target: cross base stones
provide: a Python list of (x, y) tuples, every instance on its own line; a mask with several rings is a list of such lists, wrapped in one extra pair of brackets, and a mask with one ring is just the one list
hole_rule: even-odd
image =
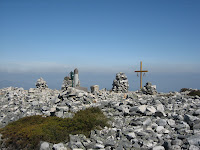
[(157, 94), (156, 87), (156, 85), (152, 85), (151, 82), (147, 82), (145, 86), (141, 89), (142, 93), (148, 95), (153, 95)]

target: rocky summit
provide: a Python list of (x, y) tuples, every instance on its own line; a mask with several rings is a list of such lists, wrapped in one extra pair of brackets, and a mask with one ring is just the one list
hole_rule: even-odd
[[(90, 107), (99, 107), (108, 118), (110, 126), (106, 127), (101, 130), (92, 130), (90, 137), (87, 138), (83, 135), (70, 135), (70, 140), (66, 143), (50, 143), (46, 141), (41, 141), (40, 146), (40, 150), (48, 150), (53, 149), (57, 150), (78, 149), (101, 149), (110, 150), (115, 149), (119, 150), (126, 149), (131, 149), (174, 150), (182, 150), (180, 149), (196, 150), (200, 149), (200, 96), (188, 96), (187, 91), (183, 92), (157, 93), (150, 83), (146, 84), (142, 92), (131, 92), (127, 90), (128, 84), (124, 75), (125, 74), (118, 74), (114, 83), (114, 91), (100, 90), (96, 88), (95, 92), (87, 92), (71, 87), (69, 87), (64, 90), (53, 90), (48, 88), (45, 82), (41, 79), (36, 83), (37, 88), (32, 88), (28, 90), (21, 88), (7, 87), (9, 88), (0, 89), (0, 127), (4, 127), (9, 123), (17, 120), (22, 117), (29, 116), (38, 115), (55, 116), (63, 118), (68, 118), (73, 117), (74, 113), (80, 110)], [(125, 89), (117, 88), (118, 82), (125, 83)], [(1, 150), (6, 150), (7, 149), (4, 145), (0, 135)]]

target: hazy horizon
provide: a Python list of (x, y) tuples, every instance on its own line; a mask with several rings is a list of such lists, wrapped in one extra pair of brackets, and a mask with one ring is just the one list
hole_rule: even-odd
[[(163, 73), (159, 74), (155, 73), (146, 73), (146, 74), (143, 78), (143, 86), (144, 86), (146, 82), (151, 82), (152, 84), (157, 86), (157, 91), (160, 92), (180, 91), (181, 88), (187, 88), (200, 89), (200, 73), (192, 73), (180, 74), (182, 73), (174, 74), (169, 74)], [(64, 77), (68, 75), (68, 73), (61, 73), (1, 73), (0, 76), (0, 88), (2, 88), (6, 86), (6, 84), (11, 86), (18, 87), (22, 87), (27, 90), (30, 88), (36, 88), (35, 84), (37, 80), (41, 77), (47, 82), (49, 88), (54, 89), (60, 90)], [(90, 92), (90, 86), (93, 85), (99, 85), (101, 89), (105, 88), (109, 91), (112, 87), (113, 79), (114, 81), (116, 74), (110, 73), (104, 74), (106, 73), (89, 73), (91, 72), (86, 73), (86, 72), (82, 73), (80, 72), (79, 76), (81, 84), (81, 86), (86, 87), (87, 87)], [(129, 91), (135, 91), (139, 89), (139, 82), (140, 80), (136, 73), (126, 73), (129, 83)], [(189, 78), (192, 76), (194, 78)]]

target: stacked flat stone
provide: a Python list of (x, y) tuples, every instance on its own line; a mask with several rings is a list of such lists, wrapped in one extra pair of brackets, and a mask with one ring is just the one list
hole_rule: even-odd
[[(62, 84), (61, 89), (61, 90), (65, 90), (63, 91), (67, 90), (68, 87), (72, 87), (72, 81), (74, 84), (74, 81), (69, 77), (65, 77)], [(79, 80), (77, 85), (76, 86), (76, 87), (80, 87), (80, 80)]]
[(153, 95), (157, 94), (156, 87), (156, 85), (152, 85), (152, 83), (151, 82), (147, 82), (145, 86), (141, 89), (142, 93), (148, 95)]
[(117, 93), (127, 93), (129, 88), (128, 80), (126, 75), (125, 74), (125, 73), (120, 72), (116, 74), (116, 79), (114, 80), (112, 86), (113, 84), (112, 91), (113, 91)]
[(67, 90), (68, 87), (72, 87), (72, 81), (70, 77), (65, 77), (62, 84), (61, 89), (62, 90)]
[(90, 87), (91, 91), (91, 93), (98, 93), (99, 91), (99, 85), (94, 85)]
[(48, 86), (46, 82), (43, 78), (41, 78), (37, 80), (36, 84), (35, 84), (37, 88), (44, 89), (48, 88)]

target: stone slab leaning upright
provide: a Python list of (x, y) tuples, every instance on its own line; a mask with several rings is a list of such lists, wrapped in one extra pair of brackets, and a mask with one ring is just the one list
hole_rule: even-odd
[(77, 67), (74, 71), (74, 87), (79, 87), (80, 85), (79, 76)]

